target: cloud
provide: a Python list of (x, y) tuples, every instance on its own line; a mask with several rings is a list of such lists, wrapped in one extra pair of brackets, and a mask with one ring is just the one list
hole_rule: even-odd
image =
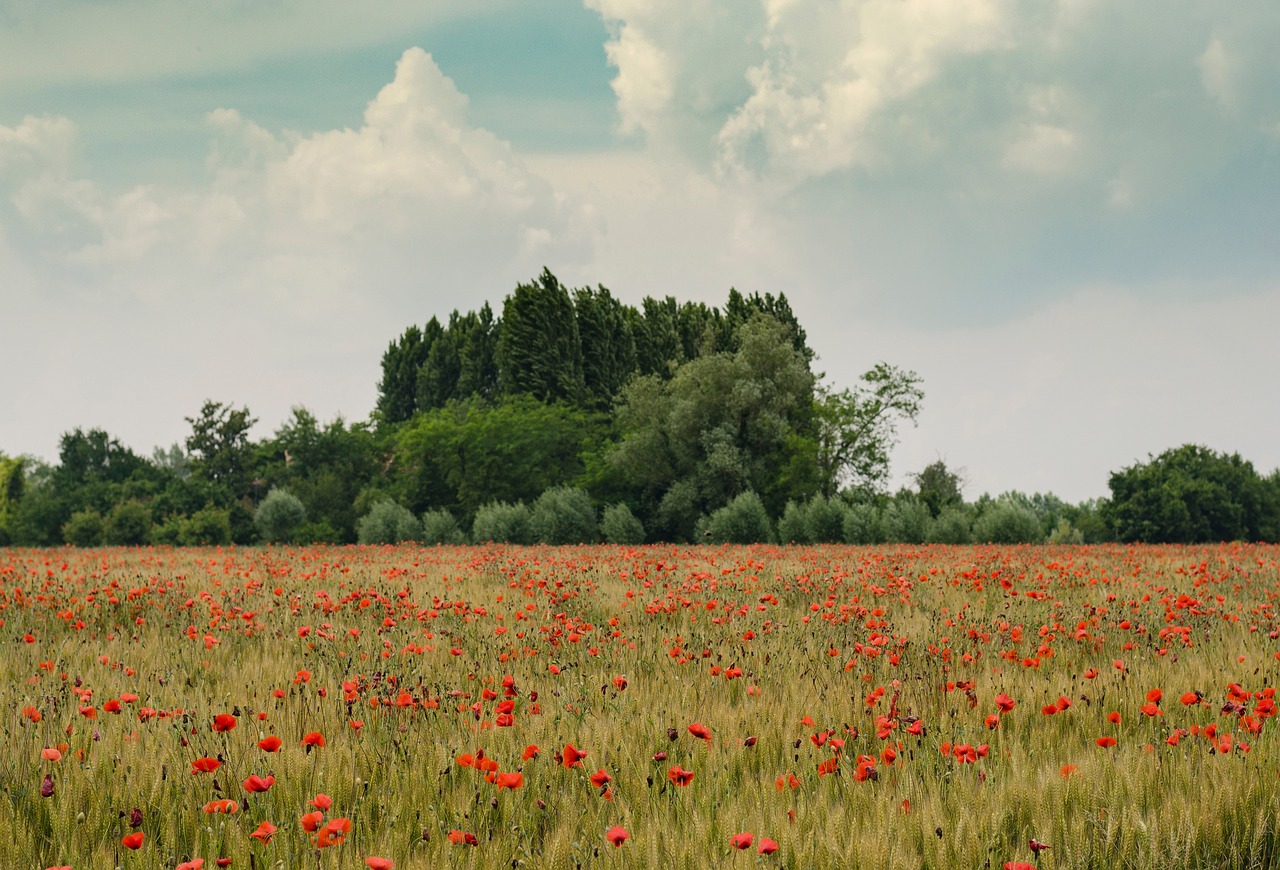
[(432, 4), (404, 0), (383, 0), (375, 4), (354, 4), (338, 0), (276, 0), (270, 3), (246, 3), (239, 0), (213, 0), (197, 4), (181, 4), (158, 0), (107, 0), (100, 2), (0, 4), (0, 90), (82, 82), (132, 81), (246, 69), (259, 63), (395, 41), (406, 33), (468, 15), (482, 14), (498, 6), (489, 0), (433, 0)]
[(1214, 99), (1222, 110), (1230, 112), (1236, 108), (1236, 95), (1234, 77), (1234, 63), (1221, 39), (1214, 37), (1203, 52), (1196, 60), (1205, 93)]
[[(351, 284), (364, 269), (386, 272), (389, 257), (401, 271), (455, 278), (469, 268), (468, 255), (491, 264), (523, 263), (527, 269), (592, 242), (593, 227), (582, 209), (567, 201), (530, 170), (505, 141), (467, 122), (467, 101), (424, 51), (410, 48), (398, 62), (395, 77), (367, 106), (362, 127), (306, 135), (274, 134), (230, 109), (213, 111), (207, 120), (213, 134), (206, 187), (173, 190), (146, 184), (113, 196), (68, 172), (66, 155), (73, 147), (75, 127), (64, 119), (28, 119), (15, 129), (0, 128), (3, 160), (26, 166), (27, 179), (11, 197), (19, 217), (41, 234), (70, 267), (100, 268), (99, 277), (139, 286), (150, 296), (186, 287), (185, 268), (231, 261), (239, 264), (241, 286), (262, 285), (254, 264), (262, 265), (272, 281), (294, 285), (275, 290), (302, 297), (352, 292)], [(322, 275), (289, 282), (280, 262), (325, 263)]]
[[(144, 384), (156, 395), (213, 396), (283, 413), (300, 401), (325, 416), (340, 411), (362, 419), (372, 408), (381, 352), (408, 324), (501, 297), (548, 265), (590, 259), (601, 227), (590, 209), (554, 188), (503, 140), (467, 121), (467, 100), (424, 50), (405, 51), (391, 81), (369, 102), (359, 127), (307, 134), (268, 130), (229, 107), (209, 114), (210, 147), (205, 179), (179, 187), (147, 182), (116, 192), (76, 173), (76, 126), (66, 119), (26, 119), (15, 127), (0, 127), (0, 154), (7, 197), (0, 199), (0, 256), (19, 260), (26, 280), (3, 291), (21, 298), (27, 329), (17, 330), (0, 353), (0, 369), (18, 372), (24, 359), (50, 359), (41, 376), (4, 388), (41, 426), (110, 425), (129, 443), (151, 446), (145, 432), (172, 432), (181, 415), (161, 401), (129, 418), (128, 384)], [(74, 388), (69, 420), (67, 383), (94, 385)], [(114, 380), (98, 377), (106, 359)], [(0, 443), (10, 437), (8, 422), (0, 426)], [(77, 381), (80, 367), (97, 373)]]

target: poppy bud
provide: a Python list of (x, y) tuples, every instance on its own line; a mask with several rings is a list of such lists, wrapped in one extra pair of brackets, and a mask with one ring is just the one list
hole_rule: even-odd
[(667, 727), (667, 735), (670, 741), (674, 741), (678, 739), (679, 733), (677, 729), (673, 727)]
[(135, 829), (141, 827), (143, 823), (143, 814), (140, 808), (135, 807), (131, 809), (130, 818), (130, 827)]
[(52, 797), (55, 792), (54, 782), (51, 775), (46, 774), (43, 779), (40, 791), (42, 797), (47, 798)]

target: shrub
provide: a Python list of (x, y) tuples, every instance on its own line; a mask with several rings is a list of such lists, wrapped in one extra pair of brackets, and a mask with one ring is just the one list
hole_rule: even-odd
[(336, 528), (327, 520), (322, 519), (305, 522), (299, 525), (293, 536), (294, 543), (326, 543), (335, 544), (344, 542), (344, 535), (342, 531)]
[(962, 508), (956, 507), (949, 507), (943, 509), (930, 525), (926, 540), (931, 543), (936, 543), (956, 545), (969, 543), (971, 539), (971, 522), (968, 512)]
[(560, 545), (593, 542), (597, 536), (596, 514), (589, 497), (585, 491), (570, 486), (559, 486), (546, 489), (533, 504), (530, 514), (530, 529), (534, 539), (544, 543)]
[(174, 546), (181, 545), (183, 537), (183, 528), (187, 518), (180, 515), (174, 514), (164, 519), (163, 523), (153, 526), (151, 533), (152, 542), (156, 544)]
[(806, 538), (812, 543), (829, 543), (843, 541), (843, 527), (848, 508), (845, 502), (838, 498), (828, 499), (817, 493), (807, 504), (804, 517)]
[(889, 542), (918, 544), (924, 542), (932, 521), (932, 517), (927, 506), (913, 497), (900, 497), (894, 499), (885, 510), (883, 517), (884, 534)]
[(646, 532), (642, 523), (623, 502), (606, 507), (602, 513), (600, 528), (603, 538), (608, 544), (638, 545), (644, 543)]
[(751, 490), (740, 494), (723, 507), (702, 518), (698, 524), (702, 537), (710, 542), (723, 543), (745, 543), (768, 542), (772, 540), (771, 522), (760, 497)]
[(89, 547), (102, 545), (104, 530), (104, 521), (102, 517), (97, 511), (90, 509), (85, 509), (72, 514), (68, 521), (62, 527), (63, 538), (68, 543), (78, 547)]
[(264, 541), (275, 543), (296, 541), (297, 532), (306, 518), (306, 510), (301, 500), (286, 490), (274, 487), (258, 506), (254, 516), (254, 523)]
[(978, 542), (999, 544), (1038, 543), (1044, 540), (1044, 532), (1039, 519), (1033, 510), (1027, 507), (1003, 501), (997, 501), (977, 518), (973, 526), (973, 539)]
[(783, 543), (810, 543), (807, 518), (808, 511), (806, 503), (788, 500), (777, 526), (777, 533), (779, 541)]
[(510, 504), (499, 501), (484, 505), (479, 509), (473, 522), (472, 540), (476, 542), (502, 542), (520, 544), (532, 543), (529, 508), (521, 502)]
[(134, 546), (147, 543), (150, 538), (152, 521), (150, 511), (147, 506), (136, 500), (127, 500), (116, 505), (105, 522), (104, 532), (106, 541), (114, 545)]
[(182, 522), (180, 543), (187, 546), (208, 545), (222, 545), (230, 543), (232, 539), (231, 515), (229, 511), (208, 505)]
[(362, 544), (394, 544), (418, 539), (421, 531), (418, 521), (408, 509), (388, 498), (374, 503), (366, 514), (356, 522), (357, 540)]
[(847, 508), (842, 526), (843, 538), (846, 543), (857, 545), (878, 544), (884, 542), (885, 536), (880, 512), (872, 503), (856, 503)]
[(466, 543), (466, 537), (452, 513), (446, 509), (429, 510), (421, 516), (421, 540), (427, 544), (457, 545)]
[(1077, 528), (1066, 518), (1061, 518), (1048, 538), (1048, 543), (1055, 544), (1083, 544), (1085, 540), (1083, 532)]

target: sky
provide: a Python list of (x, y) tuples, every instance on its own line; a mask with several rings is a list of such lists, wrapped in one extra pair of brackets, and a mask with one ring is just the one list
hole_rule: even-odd
[(926, 395), (917, 425), (903, 427), (892, 461), (895, 486), (937, 458), (964, 472), (965, 494), (1050, 491), (1073, 502), (1106, 495), (1109, 473), (1186, 442), (1241, 454), (1265, 474), (1280, 464), (1280, 12), (1275, 0), (1037, 0), (432, 0), (171, 3), (167, 0), (0, 1), (0, 451), (56, 460), (59, 435), (76, 427), (101, 427), (141, 454), (183, 439), (205, 398), (249, 407), (264, 438), (302, 404), (322, 419), (366, 420), (374, 406), (382, 352), (408, 325), (501, 299), (548, 267), (568, 286), (603, 285), (631, 305), (652, 294), (722, 304), (729, 291), (785, 293), (806, 330), (828, 384), (845, 388), (880, 360), (919, 373)]

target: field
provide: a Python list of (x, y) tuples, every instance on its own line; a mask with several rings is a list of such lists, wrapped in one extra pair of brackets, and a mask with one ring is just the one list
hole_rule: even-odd
[(1280, 864), (1280, 752), (1271, 720), (1280, 653), (1278, 547), (732, 548), (329, 548), (0, 551), (0, 637), (4, 637), (0, 782), (0, 867), (217, 868), (741, 866), (910, 868), (1267, 867)]

